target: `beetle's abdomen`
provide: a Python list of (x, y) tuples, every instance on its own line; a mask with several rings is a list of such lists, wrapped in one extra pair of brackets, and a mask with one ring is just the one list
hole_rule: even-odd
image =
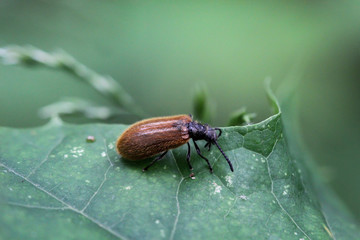
[(125, 158), (131, 160), (139, 160), (147, 158), (170, 149), (175, 148), (188, 142), (190, 138), (188, 132), (187, 124), (193, 120), (187, 115), (178, 115), (176, 116), (151, 118), (136, 123), (130, 126), (117, 140), (117, 151)]

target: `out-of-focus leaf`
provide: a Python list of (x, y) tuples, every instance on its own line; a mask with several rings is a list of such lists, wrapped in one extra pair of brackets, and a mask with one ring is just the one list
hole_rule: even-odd
[(211, 122), (212, 114), (213, 109), (214, 111), (214, 104), (211, 104), (211, 103), (208, 96), (208, 91), (204, 84), (199, 84), (195, 86), (194, 90), (193, 99), (193, 103), (194, 115), (197, 120), (208, 123)]
[(256, 113), (247, 113), (246, 108), (244, 107), (236, 111), (231, 114), (229, 121), (227, 125), (230, 126), (240, 126), (246, 124), (250, 124), (255, 117), (256, 117)]

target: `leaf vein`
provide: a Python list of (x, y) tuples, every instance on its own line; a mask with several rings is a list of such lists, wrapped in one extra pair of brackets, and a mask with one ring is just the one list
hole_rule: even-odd
[(107, 169), (105, 173), (104, 172), (104, 177), (102, 182), (100, 184), (97, 189), (87, 202), (84, 206), (80, 211), (80, 212), (84, 212), (87, 208), (93, 199), (98, 193), (104, 184), (107, 179), (107, 175), (112, 166), (110, 165)]
[(176, 198), (177, 212), (171, 233), (170, 238), (168, 239), (173, 240), (174, 238), (175, 233), (177, 226), (177, 222), (178, 224), (179, 217), (181, 213), (179, 200), (178, 198), (180, 186), (184, 179), (185, 179), (181, 172), (176, 160), (172, 152), (173, 151), (170, 151), (175, 163), (178, 170), (181, 176), (181, 179), (178, 184), (176, 194)]
[(274, 197), (277, 203), (281, 209), (290, 219), (294, 224), (307, 238), (311, 240), (311, 239), (306, 233), (297, 223), (290, 214), (290, 213), (286, 211), (286, 210), (283, 206), (280, 201), (277, 197), (274, 192), (273, 186), (273, 182), (274, 183), (271, 175), (271, 171), (269, 163), (269, 158), (274, 151), (275, 148), (277, 144), (279, 139), (276, 139), (276, 140), (272, 149), (268, 156), (268, 157), (265, 158), (266, 160), (267, 167), (268, 173), (270, 179), (271, 185), (271, 193)]
[(7, 202), (5, 203), (13, 206), (17, 206), (25, 208), (36, 209), (54, 210), (68, 210), (69, 208), (65, 206), (63, 207), (56, 207), (40, 206), (24, 204), (13, 202)]
[(64, 137), (63, 133), (61, 136), (51, 149), (50, 149), (42, 161), (32, 170), (30, 172), (26, 177), (28, 178), (33, 174), (48, 160), (50, 155), (56, 148), (58, 146), (61, 144), (64, 138)]
[(98, 193), (99, 191), (102, 187), (107, 179), (107, 175), (109, 171), (113, 166), (113, 164), (110, 160), (108, 153), (108, 150), (106, 144), (106, 140), (107, 139), (103, 138), (103, 142), (104, 142), (106, 156), (109, 163), (109, 165), (107, 169), (104, 174), (104, 177), (102, 181), (98, 187), (97, 189), (84, 206), (81, 211), (82, 212), (84, 212), (87, 208), (93, 199)]
[(115, 236), (125, 240), (128, 239), (124, 236), (105, 225), (94, 218), (83, 212), (82, 212), (64, 201), (55, 195), (51, 193), (37, 184), (32, 181), (25, 176), (24, 176), (17, 172), (13, 169), (7, 166), (2, 163), (0, 163), (0, 167), (1, 166), (5, 168), (10, 172), (23, 179), (32, 185), (37, 189), (45, 193), (56, 200), (65, 205), (68, 209), (73, 211), (83, 216), (100, 227), (101, 228), (107, 231)]

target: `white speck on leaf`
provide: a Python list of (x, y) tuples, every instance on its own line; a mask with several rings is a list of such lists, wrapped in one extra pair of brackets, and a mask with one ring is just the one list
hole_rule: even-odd
[(108, 146), (109, 149), (113, 149), (114, 148), (114, 144), (113, 143), (109, 143)]
[(248, 200), (248, 197), (244, 195), (240, 195), (239, 198), (243, 200)]
[(83, 151), (85, 150), (81, 147), (73, 147), (70, 151), (73, 155), (74, 157), (76, 154), (80, 154), (83, 155), (81, 153), (85, 152)]
[(68, 158), (68, 154), (66, 154), (65, 153), (64, 158)]
[(287, 190), (284, 190), (282, 194), (285, 195), (289, 194), (288, 193)]
[(154, 222), (157, 224), (161, 223), (160, 222), (158, 219)]
[(28, 195), (28, 198), (31, 199), (33, 197), (30, 195)]
[(14, 191), (13, 190), (10, 186), (9, 189), (10, 191)]
[(219, 184), (218, 186), (215, 182), (213, 182), (213, 186), (215, 187), (214, 193), (212, 194), (216, 194), (221, 193), (222, 188)]
[(102, 157), (106, 157), (106, 153), (104, 152), (102, 152), (101, 155)]
[(126, 190), (129, 190), (133, 187), (130, 186), (125, 187)]
[(232, 178), (230, 177), (232, 176), (226, 176), (225, 179), (227, 183), (228, 188), (229, 187), (232, 186), (233, 182)]
[(174, 173), (173, 177), (176, 178), (176, 175)]
[(90, 180), (85, 180), (86, 183), (90, 183)]
[(298, 235), (298, 233), (296, 232), (294, 232), (294, 235)]

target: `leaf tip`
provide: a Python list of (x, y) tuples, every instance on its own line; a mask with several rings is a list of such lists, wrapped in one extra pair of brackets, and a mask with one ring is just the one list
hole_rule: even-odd
[(271, 77), (266, 77), (264, 81), (266, 91), (267, 95), (268, 98), (273, 108), (274, 113), (277, 114), (281, 113), (281, 110), (280, 105), (276, 97), (271, 88), (271, 81), (272, 81)]

